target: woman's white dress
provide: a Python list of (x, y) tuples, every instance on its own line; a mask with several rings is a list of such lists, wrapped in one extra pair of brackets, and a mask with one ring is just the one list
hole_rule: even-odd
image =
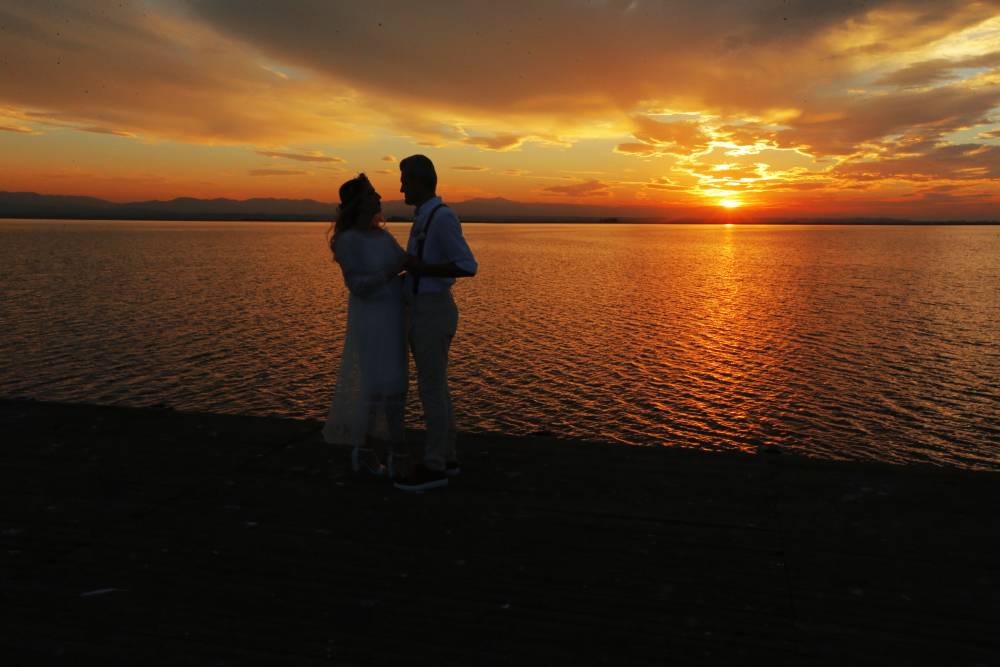
[(339, 233), (335, 240), (335, 257), (341, 267), (345, 283), (349, 291), (347, 329), (339, 375), (323, 434), (326, 442), (363, 447), (367, 436), (384, 441), (398, 443), (404, 440), (403, 416), (407, 386), (407, 355), (403, 315), (403, 281), (397, 278), (387, 279), (386, 272), (400, 264), (404, 251), (387, 230), (349, 230)]

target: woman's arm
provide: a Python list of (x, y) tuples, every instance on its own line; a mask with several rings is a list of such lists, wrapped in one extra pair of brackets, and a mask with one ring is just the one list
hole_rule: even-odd
[(384, 271), (371, 271), (364, 265), (362, 244), (363, 240), (352, 234), (346, 234), (336, 241), (335, 256), (340, 265), (346, 286), (352, 294), (362, 297), (370, 295), (396, 277), (402, 268), (402, 261), (396, 266)]

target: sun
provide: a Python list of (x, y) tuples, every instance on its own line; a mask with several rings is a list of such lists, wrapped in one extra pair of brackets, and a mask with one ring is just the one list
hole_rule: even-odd
[(733, 209), (742, 206), (742, 202), (738, 200), (732, 199), (723, 199), (719, 201), (719, 205), (725, 208)]

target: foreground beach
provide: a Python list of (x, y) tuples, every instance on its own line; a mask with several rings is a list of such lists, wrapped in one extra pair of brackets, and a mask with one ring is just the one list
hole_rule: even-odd
[(1000, 474), (822, 461), (777, 454), (741, 455), (495, 435), (461, 437), (465, 473), (446, 491), (414, 496), (349, 474), (346, 451), (322, 445), (318, 422), (4, 400), (0, 404), (2, 615), (0, 637), (6, 664), (368, 664), (750, 664), (911, 664), (988, 665), (1000, 663), (996, 508), (1000, 499)]

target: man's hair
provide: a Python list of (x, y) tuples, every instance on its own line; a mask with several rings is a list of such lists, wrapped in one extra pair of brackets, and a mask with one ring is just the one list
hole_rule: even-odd
[(399, 162), (400, 171), (405, 173), (418, 180), (429, 188), (432, 192), (436, 192), (437, 180), (436, 172), (432, 161), (424, 155), (420, 154), (416, 154), (405, 158)]

